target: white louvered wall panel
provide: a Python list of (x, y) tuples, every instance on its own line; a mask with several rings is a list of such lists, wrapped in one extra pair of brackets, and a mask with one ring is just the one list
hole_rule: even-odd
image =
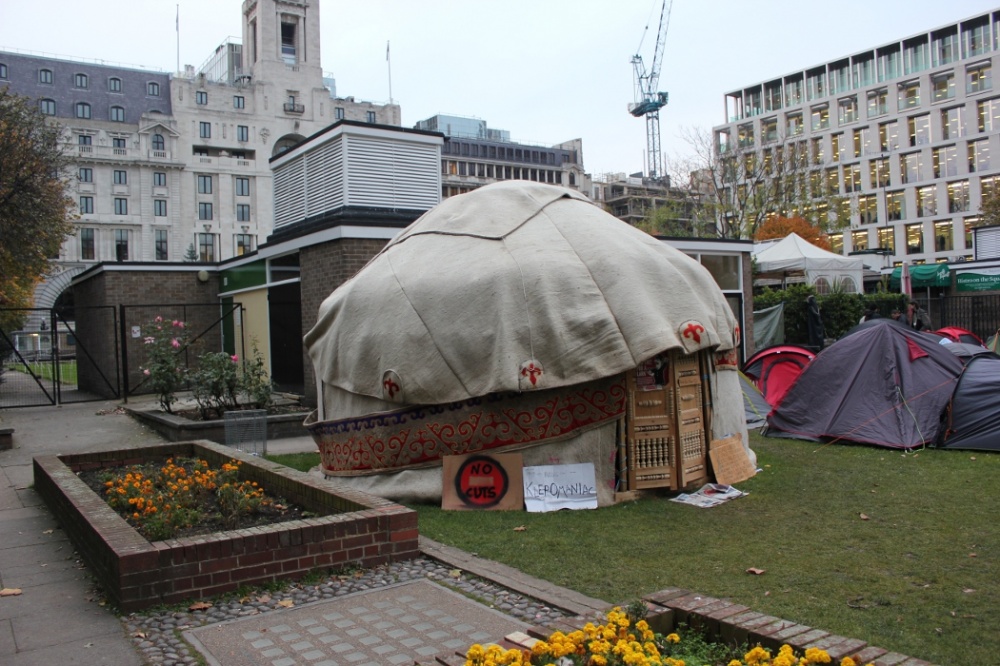
[(274, 217), (274, 225), (276, 229), (286, 225), (301, 221), (304, 217), (306, 208), (304, 160), (300, 157), (283, 165), (274, 171), (273, 183)]
[(306, 173), (306, 217), (310, 217), (342, 207), (344, 202), (343, 158), (342, 137), (338, 138), (307, 154)]
[(440, 161), (437, 146), (418, 143), (405, 143), (367, 136), (350, 136), (345, 138), (346, 144), (347, 184), (347, 205), (428, 210), (440, 202)]

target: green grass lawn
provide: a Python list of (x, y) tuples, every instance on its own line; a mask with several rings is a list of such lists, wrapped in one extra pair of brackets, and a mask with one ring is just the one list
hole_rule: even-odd
[[(59, 370), (61, 383), (69, 385), (76, 385), (78, 381), (77, 376), (77, 362), (74, 360), (60, 361), (60, 366)], [(53, 380), (53, 365), (51, 361), (30, 362), (29, 367), (34, 375), (44, 380), (49, 381)], [(23, 363), (9, 363), (7, 369), (26, 373), (27, 369)]]
[[(1000, 663), (1000, 634), (993, 623), (1000, 613), (997, 591), (1000, 574), (1000, 454), (930, 450), (907, 454), (887, 449), (764, 438), (755, 434), (752, 439), (763, 472), (738, 486), (750, 495), (709, 510), (670, 502), (660, 495), (597, 510), (533, 514), (522, 512), (444, 512), (437, 506), (417, 505), (421, 534), (612, 603), (625, 603), (665, 587), (680, 587), (742, 603), (755, 609), (940, 664), (963, 665)], [(766, 571), (762, 576), (744, 573), (750, 566)]]

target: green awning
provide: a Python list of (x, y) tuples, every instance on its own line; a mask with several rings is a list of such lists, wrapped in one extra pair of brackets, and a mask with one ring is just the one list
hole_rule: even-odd
[[(951, 286), (951, 270), (948, 263), (935, 263), (931, 264), (911, 265), (909, 269), (912, 288), (941, 287)], [(894, 290), (900, 290), (901, 267), (895, 267), (890, 276), (890, 288)]]

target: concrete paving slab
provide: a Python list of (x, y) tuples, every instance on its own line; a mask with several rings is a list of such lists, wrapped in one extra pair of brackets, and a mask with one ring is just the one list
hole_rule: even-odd
[(321, 663), (354, 664), (411, 664), (416, 660), (429, 661), (437, 654), (467, 649), (473, 643), (497, 642), (510, 632), (527, 630), (528, 625), (428, 580), (418, 580), (311, 604), (297, 608), (215, 624), (184, 632), (185, 638), (214, 666), (270, 666), (280, 664)]
[(9, 520), (20, 520), (26, 518), (36, 518), (40, 520), (47, 520), (51, 521), (53, 525), (57, 524), (54, 518), (45, 506), (22, 507), (19, 503), (17, 507), (5, 510), (0, 509), (0, 529), (2, 529), (5, 522)]
[[(32, 612), (18, 615), (10, 618), (19, 653), (70, 643), (86, 642), (101, 636), (108, 636), (121, 640), (125, 638), (123, 626), (119, 620), (104, 607), (100, 607), (96, 603), (73, 599), (68, 599), (56, 606), (46, 605), (39, 602), (32, 605)], [(29, 598), (37, 595), (37, 591), (45, 588), (33, 588), (31, 596), (27, 590), (19, 599)], [(58, 615), (54, 616), (50, 609), (54, 607), (59, 608)], [(46, 630), (45, 627), (57, 627), (57, 630)]]
[(9, 568), (22, 566), (59, 565), (63, 563), (74, 563), (77, 559), (74, 555), (74, 547), (67, 541), (57, 543), (48, 543), (22, 546), (17, 548), (0, 548), (0, 575), (6, 576)]
[(9, 663), (8, 659), (16, 653), (16, 645), (14, 640), (13, 631), (10, 620), (0, 620), (0, 663)]
[(62, 530), (57, 529), (58, 525), (50, 513), (48, 518), (38, 517), (25, 517), (18, 519), (7, 519), (3, 521), (3, 542), (2, 549), (14, 548), (31, 545), (48, 544), (60, 541), (68, 542), (67, 538)]
[(143, 661), (131, 646), (119, 627), (117, 634), (98, 635), (70, 640), (64, 643), (28, 650), (22, 650), (11, 656), (0, 659), (4, 666), (50, 666), (54, 665), (109, 666), (141, 666)]

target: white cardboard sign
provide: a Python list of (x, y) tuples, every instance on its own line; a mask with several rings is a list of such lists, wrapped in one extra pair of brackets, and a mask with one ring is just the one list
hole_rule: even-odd
[(580, 463), (576, 464), (533, 466), (524, 467), (522, 471), (523, 475), (524, 499), (526, 512), (545, 512), (563, 509), (594, 509), (598, 508), (595, 470), (593, 463)]

